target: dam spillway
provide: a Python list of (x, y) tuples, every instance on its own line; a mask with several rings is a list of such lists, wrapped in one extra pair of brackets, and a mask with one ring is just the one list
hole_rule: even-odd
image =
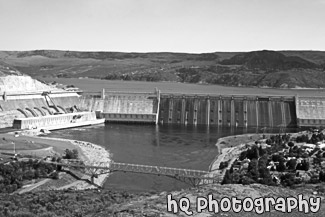
[(164, 124), (204, 125), (215, 126), (244, 127), (296, 127), (295, 97), (273, 96), (266, 97), (264, 96), (245, 96), (223, 95), (213, 95), (165, 94), (161, 94), (159, 116), (159, 123)]

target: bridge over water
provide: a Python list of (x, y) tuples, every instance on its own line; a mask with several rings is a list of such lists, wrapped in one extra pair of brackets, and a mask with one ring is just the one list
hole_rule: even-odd
[(66, 162), (50, 162), (46, 161), (46, 163), (51, 163), (64, 168), (77, 169), (82, 169), (84, 173), (90, 175), (91, 181), (99, 175), (108, 173), (119, 172), (128, 172), (144, 174), (149, 174), (161, 176), (165, 176), (176, 179), (196, 187), (200, 185), (215, 183), (219, 183), (222, 181), (220, 177), (214, 175), (207, 171), (196, 170), (176, 168), (155, 166), (144, 165), (112, 162), (98, 162), (94, 163), (86, 162), (75, 160), (70, 160)]

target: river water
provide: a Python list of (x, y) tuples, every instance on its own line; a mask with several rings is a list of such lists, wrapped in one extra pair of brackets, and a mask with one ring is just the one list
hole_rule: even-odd
[[(107, 124), (94, 127), (86, 127), (55, 131), (48, 136), (91, 142), (102, 146), (109, 150), (112, 155), (112, 159), (116, 162), (140, 164), (201, 170), (208, 170), (210, 164), (218, 154), (218, 150), (215, 146), (218, 138), (236, 134), (262, 132), (260, 129), (252, 128), (247, 129), (222, 127), (217, 128), (209, 128), (205, 126), (178, 126), (170, 125), (166, 126), (144, 125)], [(109, 176), (103, 188), (118, 190), (126, 190), (131, 192), (148, 191), (168, 191), (177, 190), (190, 187), (189, 185), (168, 177), (161, 176), (130, 173), (115, 172)], [(279, 133), (279, 129), (267, 129), (268, 132)]]

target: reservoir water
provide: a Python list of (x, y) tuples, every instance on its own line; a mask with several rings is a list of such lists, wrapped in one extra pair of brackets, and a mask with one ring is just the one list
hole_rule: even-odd
[[(99, 126), (79, 128), (55, 131), (48, 136), (91, 142), (102, 146), (109, 150), (112, 155), (112, 159), (116, 162), (129, 163), (190, 169), (203, 170), (208, 170), (210, 164), (218, 154), (218, 150), (215, 146), (218, 138), (235, 134), (262, 132), (261, 129), (253, 128), (244, 129), (223, 127), (209, 128), (205, 126), (178, 126), (170, 125), (166, 126), (144, 125), (107, 124)], [(104, 185), (104, 188), (117, 190), (138, 191), (168, 191), (191, 187), (186, 184), (171, 178), (162, 176), (115, 172), (111, 174)], [(279, 129), (264, 129), (265, 132), (279, 133)], [(287, 132), (291, 131), (295, 131), (295, 129), (286, 129)]]

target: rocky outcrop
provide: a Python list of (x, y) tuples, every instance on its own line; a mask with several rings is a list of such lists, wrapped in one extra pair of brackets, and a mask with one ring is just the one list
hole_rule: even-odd
[(44, 91), (57, 90), (57, 89), (32, 78), (33, 77), (27, 76), (8, 75), (6, 76), (1, 76), (0, 79), (0, 93), (7, 92), (25, 92), (40, 91)]

